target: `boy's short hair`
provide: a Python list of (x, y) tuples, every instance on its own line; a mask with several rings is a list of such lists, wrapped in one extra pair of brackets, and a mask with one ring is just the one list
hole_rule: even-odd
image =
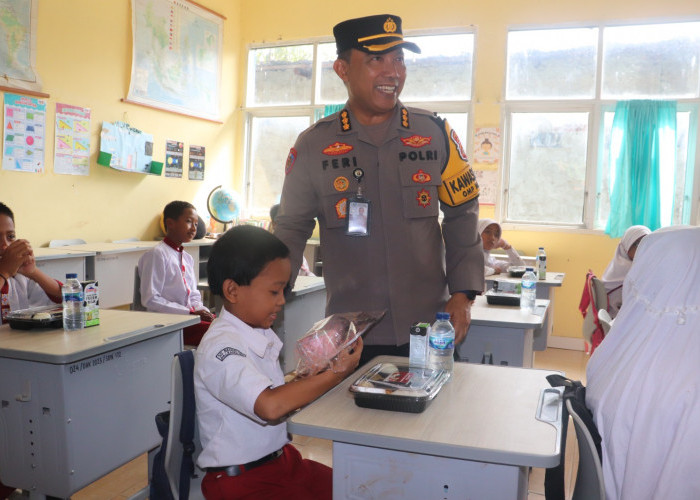
[(268, 263), (279, 258), (288, 258), (290, 253), (288, 247), (278, 238), (271, 233), (259, 227), (246, 225), (233, 227), (217, 240), (213, 246), (207, 265), (208, 282), (210, 291), (216, 295), (223, 296), (223, 284), (226, 279), (231, 279), (241, 286), (248, 286), (258, 275)]
[(0, 214), (2, 214), (8, 216), (13, 222), (14, 224), (14, 215), (12, 211), (8, 206), (1, 202), (0, 203)]
[(178, 219), (186, 209), (190, 208), (196, 210), (196, 209), (191, 203), (184, 201), (172, 201), (166, 205), (163, 211), (163, 217), (164, 221), (168, 219)]

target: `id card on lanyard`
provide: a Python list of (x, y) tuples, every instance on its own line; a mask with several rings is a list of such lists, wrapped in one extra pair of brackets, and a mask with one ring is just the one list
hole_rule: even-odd
[(346, 234), (350, 236), (369, 236), (369, 227), (371, 211), (371, 204), (370, 200), (364, 197), (361, 182), (364, 172), (360, 167), (353, 170), (353, 177), (357, 180), (358, 184), (357, 195), (349, 197), (347, 203)]

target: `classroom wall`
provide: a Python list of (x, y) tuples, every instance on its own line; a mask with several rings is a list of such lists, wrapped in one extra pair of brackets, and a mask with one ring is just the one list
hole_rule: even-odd
[[(147, 240), (161, 234), (156, 222), (164, 204), (173, 199), (192, 200), (200, 212), (205, 212), (206, 196), (214, 186), (222, 184), (241, 189), (243, 182), (243, 105), (247, 44), (330, 35), (333, 24), (347, 18), (386, 12), (401, 15), (406, 30), (475, 25), (477, 34), (474, 125), (478, 127), (500, 126), (507, 28), (512, 25), (568, 24), (582, 22), (657, 21), (700, 17), (700, 4), (695, 0), (636, 0), (569, 2), (558, 0), (504, 0), (496, 3), (445, 0), (429, 3), (410, 0), (388, 2), (379, 6), (374, 1), (360, 0), (345, 3), (301, 0), (292, 3), (275, 0), (199, 0), (202, 5), (225, 15), (221, 104), (221, 124), (120, 102), (128, 92), (131, 68), (131, 2), (127, 0), (39, 0), (37, 66), (44, 92), (48, 93), (45, 169), (43, 175), (0, 171), (0, 200), (14, 208), (19, 236), (28, 238), (36, 246), (46, 246), (51, 239), (80, 237), (89, 241), (106, 241), (134, 236)], [(581, 320), (577, 309), (586, 269), (591, 268), (601, 275), (618, 242), (595, 232), (532, 231), (507, 229), (503, 235), (518, 248), (532, 255), (541, 244), (547, 249), (550, 269), (568, 274), (562, 288), (556, 292), (555, 323), (556, 345), (580, 347)], [(95, 165), (102, 121), (124, 121), (154, 135), (154, 159), (163, 161), (166, 138), (207, 147), (205, 180), (201, 182), (183, 179), (175, 179), (122, 172)], [(88, 178), (53, 174), (53, 121), (56, 101), (92, 108), (91, 165)], [(493, 216), (493, 208), (485, 207), (483, 216)]]
[[(332, 25), (347, 18), (384, 13), (398, 14), (402, 17), (404, 30), (472, 26), (477, 28), (474, 127), (501, 126), (503, 78), (504, 80), (507, 29), (511, 26), (541, 26), (545, 24), (569, 25), (575, 23), (677, 20), (700, 17), (700, 3), (695, 0), (671, 0), (663, 3), (653, 0), (591, 0), (584, 2), (553, 0), (502, 0), (498, 2), (484, 2), (472, 0), (439, 0), (430, 3), (416, 0), (393, 1), (382, 4), (367, 0), (357, 0), (353, 2), (321, 2), (317, 0), (297, 0), (291, 9), (288, 3), (279, 1), (262, 3), (252, 0), (243, 0), (241, 35), (244, 44), (332, 35)], [(582, 348), (581, 332), (582, 321), (578, 308), (586, 271), (590, 268), (601, 276), (619, 241), (592, 231), (534, 231), (522, 230), (504, 230), (504, 236), (517, 248), (532, 256), (540, 245), (547, 249), (549, 270), (567, 273), (563, 287), (557, 290), (554, 312), (554, 332), (557, 337), (549, 344), (565, 347)], [(493, 217), (493, 207), (483, 207), (482, 216)], [(279, 15), (271, 15), (272, 5), (279, 5)]]
[[(221, 124), (122, 102), (128, 92), (131, 72), (132, 38), (131, 0), (39, 0), (36, 68), (43, 84), (42, 91), (47, 94), (45, 172), (38, 174), (0, 170), (0, 200), (8, 204), (15, 212), (18, 234), (30, 240), (34, 246), (46, 246), (51, 239), (81, 238), (90, 242), (107, 241), (132, 237), (151, 239), (161, 235), (157, 220), (165, 204), (173, 199), (185, 199), (193, 202), (200, 212), (206, 214), (206, 196), (218, 184), (240, 187), (242, 170), (235, 167), (234, 137), (241, 131), (237, 77), (241, 59), (240, 26), (240, 2), (236, 0), (207, 0), (202, 4), (226, 17), (224, 28), (221, 93)], [(154, 135), (153, 159), (162, 162), (165, 158), (165, 140), (170, 139), (184, 141), (186, 159), (189, 144), (206, 146), (205, 180), (188, 181), (186, 166), (181, 179), (122, 172), (96, 164), (102, 121), (125, 121), (136, 128)], [(92, 108), (90, 176), (59, 175), (53, 172), (55, 102)]]

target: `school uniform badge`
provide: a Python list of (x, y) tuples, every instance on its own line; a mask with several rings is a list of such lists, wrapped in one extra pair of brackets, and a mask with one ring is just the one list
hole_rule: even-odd
[(244, 357), (246, 357), (246, 354), (235, 348), (229, 347), (225, 347), (216, 354), (216, 358), (221, 361), (223, 361), (229, 356), (234, 355)]
[(297, 151), (292, 147), (289, 152), (286, 162), (285, 167), (285, 175), (289, 174), (292, 169), (297, 157)]

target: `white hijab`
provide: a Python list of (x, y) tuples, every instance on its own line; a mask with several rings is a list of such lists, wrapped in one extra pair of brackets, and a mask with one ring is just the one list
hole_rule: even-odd
[(626, 275), (629, 271), (633, 261), (629, 258), (628, 253), (631, 246), (640, 238), (647, 235), (651, 232), (646, 226), (636, 225), (628, 228), (622, 237), (620, 242), (617, 247), (615, 255), (613, 259), (608, 265), (601, 278), (605, 285), (606, 290), (610, 291), (622, 285)]
[(624, 305), (605, 339), (595, 351), (587, 366), (587, 402), (602, 438), (604, 480), (607, 499), (700, 499), (700, 444), (700, 228), (678, 227), (653, 233), (642, 240), (623, 287)]

